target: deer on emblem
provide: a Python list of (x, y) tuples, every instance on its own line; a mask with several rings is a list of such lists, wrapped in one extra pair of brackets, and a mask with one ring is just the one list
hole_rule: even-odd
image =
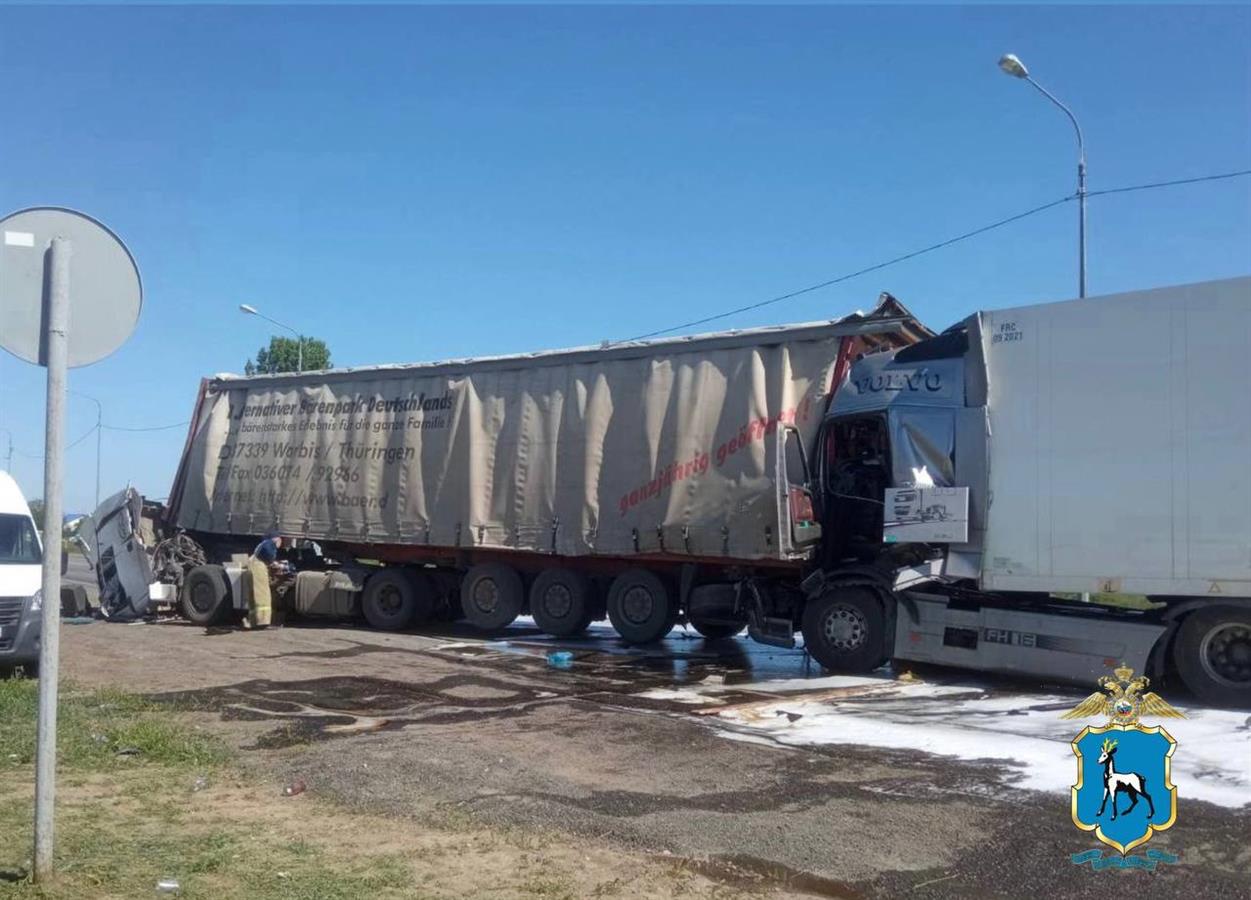
[(1114, 757), (1117, 746), (1117, 741), (1105, 739), (1102, 745), (1102, 751), (1097, 763), (1104, 768), (1103, 782), (1104, 788), (1102, 801), (1096, 816), (1102, 816), (1108, 800), (1112, 800), (1112, 821), (1118, 817), (1117, 805), (1119, 794), (1123, 792), (1130, 796), (1132, 804), (1123, 812), (1128, 813), (1137, 805), (1139, 795), (1148, 801), (1150, 812), (1148, 818), (1154, 817), (1154, 807), (1152, 799), (1145, 789), (1145, 778), (1141, 774), (1116, 772), (1114, 768)]

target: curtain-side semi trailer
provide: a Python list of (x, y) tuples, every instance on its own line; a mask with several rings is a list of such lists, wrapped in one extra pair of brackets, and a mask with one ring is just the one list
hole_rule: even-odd
[(832, 321), (467, 361), (248, 377), (220, 376), (203, 382), (182, 459), (163, 515), (165, 531), (197, 544), (190, 552), (158, 554), (163, 581), (175, 581), (183, 611), (193, 622), (212, 623), (245, 606), (247, 586), (239, 562), (265, 532), (279, 532), (319, 551), (285, 553), (299, 571), (283, 592), (285, 607), (303, 615), (361, 614), (377, 628), (402, 629), (448, 612), (484, 629), (499, 629), (528, 611), (541, 629), (556, 635), (574, 635), (605, 615), (626, 641), (652, 642), (682, 619), (713, 639), (749, 628), (761, 638), (790, 642), (800, 598), (799, 585), (820, 534), (802, 448), (811, 447), (832, 395), (856, 356), (911, 344), (932, 335), (899, 302), (884, 294), (874, 310)]
[[(1121, 662), (1154, 675), (1178, 675), (1203, 701), (1251, 704), (1251, 409), (1244, 373), (1251, 354), (1251, 277), (979, 313), (935, 337), (887, 294), (874, 312), (831, 322), (484, 360), (243, 378), (223, 376), (204, 382), (163, 525), (204, 552), (162, 557), (158, 580), (174, 582), (184, 613), (196, 622), (214, 622), (247, 603), (240, 557), (270, 529), (315, 543), (321, 552), (287, 551), (296, 569), (284, 604), (302, 615), (362, 614), (375, 628), (405, 628), (441, 611), (495, 629), (528, 611), (545, 632), (569, 636), (606, 615), (624, 640), (647, 643), (685, 620), (710, 639), (748, 630), (758, 640), (792, 647), (796, 631), (817, 661), (835, 671), (868, 671), (890, 658), (1085, 682)], [(1150, 608), (1125, 609), (1078, 599), (1085, 595), (1133, 595)]]

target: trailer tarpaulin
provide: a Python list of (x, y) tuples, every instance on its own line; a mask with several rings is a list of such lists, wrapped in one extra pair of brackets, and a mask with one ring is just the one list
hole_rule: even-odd
[(773, 450), (780, 424), (794, 424), (809, 442), (824, 412), (842, 337), (859, 334), (904, 345), (926, 333), (900, 304), (886, 296), (876, 311), (834, 322), (517, 357), (248, 378), (222, 376), (207, 382), (172, 499), (178, 526), (199, 531), (255, 535), (273, 527), (293, 535), (353, 542), (512, 549), (564, 555), (670, 553), (766, 560), (781, 556)]

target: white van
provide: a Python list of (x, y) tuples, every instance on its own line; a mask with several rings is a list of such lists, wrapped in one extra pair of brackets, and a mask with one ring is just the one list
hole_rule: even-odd
[(29, 676), (37, 673), (40, 648), (42, 553), (41, 543), (27, 503), (14, 479), (6, 472), (0, 471), (0, 676), (8, 675), (15, 666), (22, 666)]

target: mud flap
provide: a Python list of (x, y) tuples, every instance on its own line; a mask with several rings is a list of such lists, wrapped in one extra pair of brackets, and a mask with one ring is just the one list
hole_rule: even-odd
[(753, 615), (748, 619), (748, 633), (753, 640), (760, 643), (792, 650), (796, 645), (793, 627), (791, 620), (783, 618), (760, 617)]
[(749, 636), (755, 641), (764, 644), (789, 649), (795, 648), (794, 627), (790, 618), (769, 617), (764, 608), (764, 602), (759, 589), (754, 582), (746, 581), (738, 584), (739, 597), (738, 608), (746, 609)]

